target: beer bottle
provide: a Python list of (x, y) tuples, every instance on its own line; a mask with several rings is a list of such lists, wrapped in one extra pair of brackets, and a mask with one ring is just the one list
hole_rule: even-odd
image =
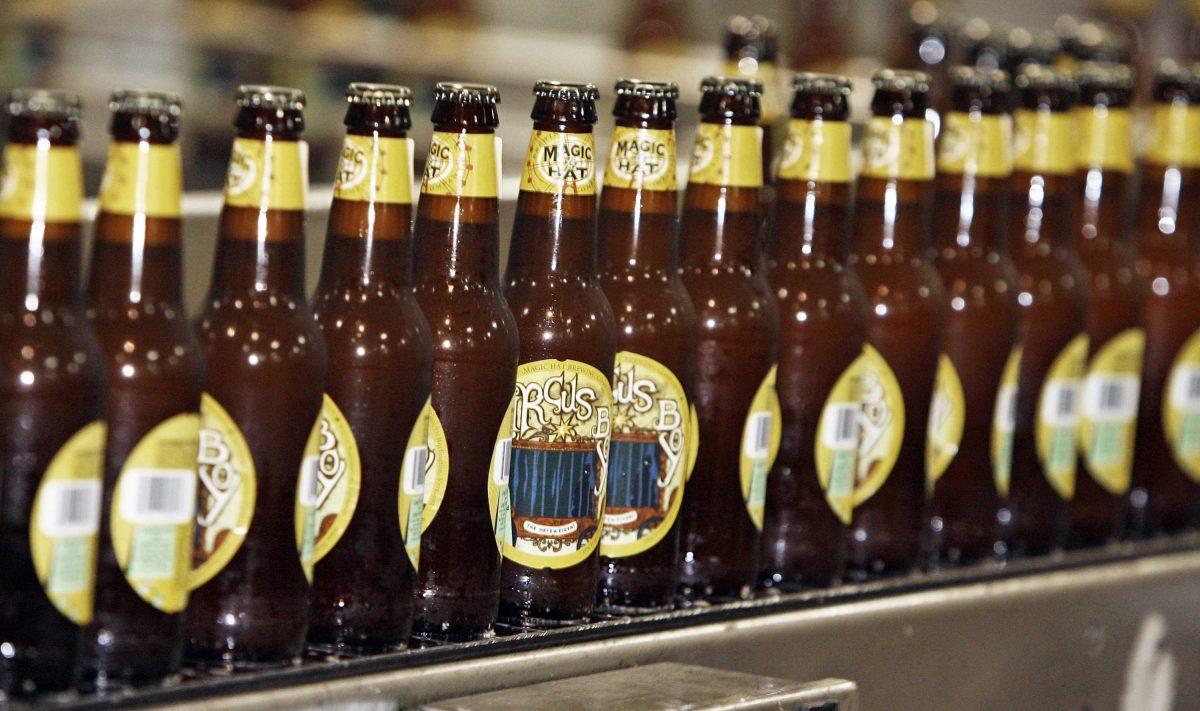
[(412, 244), (410, 238), (412, 183), (409, 140), (411, 92), (403, 86), (356, 83), (347, 88), (346, 134), (337, 171), (321, 274), (312, 307), (325, 341), (328, 365), (321, 411), (306, 451), (305, 466), (314, 491), (313, 608), (308, 640), (313, 646), (330, 651), (377, 652), (405, 647), (411, 631), (412, 603), (420, 527), (410, 525), (410, 509), (421, 509), (418, 485), (425, 475), (426, 430), (424, 408), (428, 398), (432, 347), (429, 331), (412, 291)]
[(687, 597), (746, 597), (756, 583), (767, 476), (779, 447), (781, 419), (775, 388), (775, 363), (779, 315), (766, 278), (759, 241), (759, 191), (762, 184), (760, 82), (743, 78), (707, 77), (701, 82), (700, 123), (693, 150), (681, 224), (682, 276), (700, 320), (700, 333), (695, 362), (698, 451), (681, 513), (680, 590)]
[(1200, 270), (1189, 251), (1188, 241), (1200, 232), (1200, 77), (1170, 61), (1163, 63), (1154, 82), (1150, 138), (1141, 162), (1141, 179), (1134, 230), (1142, 290), (1145, 337), (1144, 385), (1139, 403), (1132, 483), (1129, 499), (1131, 531), (1139, 536), (1175, 532), (1200, 522)]
[(1030, 65), (1015, 77), (1016, 95), (1014, 118), (1014, 171), (1011, 177), (1007, 237), (1010, 254), (1018, 273), (1021, 317), (1017, 341), (1021, 346), (1008, 491), (998, 518), (1010, 554), (1042, 554), (1060, 545), (1065, 534), (1067, 506), (1075, 491), (1079, 393), (1087, 356), (1087, 283), (1073, 243), (1074, 218), (1073, 183), (1075, 130), (1071, 113), (1078, 99), (1075, 82), (1062, 71)]
[(92, 619), (94, 572), (101, 502), (104, 443), (104, 371), (98, 345), (86, 318), (80, 285), (82, 168), (78, 147), (80, 104), (76, 95), (38, 89), (17, 89), (8, 95), (9, 143), (5, 146), (0, 198), (0, 556), (0, 697), (65, 689), (71, 684), (73, 663), (81, 627)]
[(493, 517), (488, 498), (490, 475), (507, 471), (508, 460), (501, 458), (492, 470), (492, 454), (502, 424), (508, 425), (498, 438), (509, 441), (511, 424), (503, 422), (513, 396), (519, 346), (516, 325), (501, 290), (499, 272), (499, 143), (495, 136), (500, 98), (494, 86), (442, 82), (434, 88), (433, 135), (423, 177), (415, 230), (416, 294), (433, 334), (434, 354), (430, 440), (437, 480), (427, 479), (416, 603), (415, 633), (419, 636), (452, 641), (474, 640), (490, 633), (498, 610), (501, 556), (493, 540)]
[(1127, 67), (1086, 62), (1077, 75), (1081, 99), (1076, 112), (1076, 194), (1079, 207), (1076, 246), (1088, 279), (1090, 302), (1087, 324), (1089, 349), (1086, 375), (1083, 383), (1078, 441), (1080, 454), (1078, 467), (1089, 475), (1078, 477), (1075, 495), (1069, 507), (1069, 544), (1073, 546), (1099, 545), (1124, 533), (1125, 501), (1130, 487), (1145, 335), (1141, 327), (1142, 288), (1137, 274), (1136, 253), (1127, 233), (1126, 212), (1134, 160), (1131, 144), (1132, 73)]
[(1004, 241), (1008, 185), (1012, 170), (1012, 120), (1009, 112), (1011, 87), (1007, 73), (961, 67), (954, 69), (951, 110), (945, 118), (939, 148), (934, 209), (934, 260), (950, 306), (929, 421), (927, 460), (930, 551), (935, 563), (969, 563), (995, 555), (999, 532), (996, 516), (1009, 485), (1013, 425), (1012, 418), (1021, 350), (1016, 342), (1020, 313), (1016, 272)]
[[(782, 114), (779, 96), (782, 91), (778, 70), (779, 56), (778, 40), (774, 25), (768, 18), (761, 16), (746, 17), (739, 15), (730, 18), (727, 23), (724, 48), (726, 56), (725, 73), (732, 77), (745, 77), (759, 82), (762, 86), (760, 125), (763, 129), (762, 165), (764, 180), (768, 182), (772, 179), (775, 150), (775, 127)], [(768, 195), (759, 196), (767, 201)]]
[(306, 456), (306, 444), (322, 405), (326, 362), (323, 341), (304, 295), (304, 207), (306, 188), (306, 152), (299, 138), (303, 128), (303, 93), (291, 88), (248, 85), (238, 88), (235, 138), (225, 190), (212, 283), (197, 327), (204, 358), (199, 465), (200, 486), (188, 615), (189, 658), (198, 665), (240, 668), (295, 663), (303, 649), (309, 621), (316, 482), (307, 476), (309, 487), (301, 487), (301, 466)]
[(765, 586), (827, 585), (839, 579), (844, 561), (846, 525), (851, 521), (858, 434), (857, 370), (866, 340), (866, 302), (860, 281), (847, 263), (853, 196), (849, 110), (850, 81), (842, 76), (799, 73), (792, 83), (795, 91), (789, 128), (777, 175), (774, 223), (777, 264), (769, 276), (779, 303), (779, 350), (777, 382), (782, 418), (780, 451), (767, 481), (760, 581)]
[(698, 328), (695, 312), (678, 272), (678, 248), (675, 230), (677, 195), (674, 123), (678, 90), (674, 83), (622, 79), (616, 83), (615, 127), (605, 175), (598, 222), (600, 281), (617, 320), (617, 345), (609, 481), (602, 540), (599, 604), (608, 609), (648, 611), (672, 605), (678, 582), (678, 515), (696, 441), (690, 417), (695, 350)]
[(177, 138), (181, 105), (178, 96), (154, 92), (118, 91), (111, 96), (111, 141), (93, 242), (88, 313), (100, 343), (107, 373), (107, 442), (94, 616), (81, 641), (79, 662), (82, 688), (90, 691), (156, 682), (177, 671), (183, 646), (183, 612), (187, 602), (196, 494), (201, 366), (199, 349), (183, 309), (181, 275), (181, 158)]
[(524, 167), (506, 277), (506, 295), (518, 326), (520, 353), (513, 404), (504, 421), (509, 424), (497, 447), (500, 471), (493, 471), (488, 496), (495, 510), (495, 531), (502, 550), (500, 617), (516, 625), (577, 623), (586, 620), (594, 608), (611, 430), (612, 376), (616, 346), (615, 321), (596, 276), (596, 189), (593, 135), (597, 90), (593, 85), (542, 81), (534, 87), (533, 131)]
[(935, 167), (932, 122), (926, 118), (930, 103), (930, 80), (925, 73), (883, 69), (873, 76), (875, 91), (863, 147), (864, 161), (858, 184), (850, 262), (862, 282), (868, 302), (868, 349), (860, 372), (861, 438), (853, 496), (856, 506), (849, 539), (848, 574), (857, 577), (907, 572), (918, 562), (925, 499), (928, 419), (942, 344), (947, 306), (940, 279), (928, 256)]

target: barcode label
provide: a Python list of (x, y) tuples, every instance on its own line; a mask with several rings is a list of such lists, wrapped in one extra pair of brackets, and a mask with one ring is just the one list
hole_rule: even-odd
[(506, 438), (498, 441), (496, 444), (493, 456), (493, 481), (500, 486), (508, 485), (510, 474), (512, 451), (512, 438)]
[(823, 444), (830, 449), (837, 450), (855, 450), (858, 445), (860, 406), (856, 403), (837, 403), (829, 405), (825, 413), (822, 440)]
[(1071, 428), (1076, 426), (1078, 422), (1078, 392), (1079, 384), (1077, 380), (1057, 379), (1047, 383), (1044, 395), (1042, 410), (1042, 419), (1047, 426), (1058, 428)]
[(1015, 430), (1016, 418), (1017, 389), (1013, 386), (1007, 385), (1000, 388), (997, 397), (994, 422), (995, 428), (1003, 432), (1011, 432)]
[(1179, 410), (1190, 413), (1200, 412), (1200, 369), (1189, 366), (1180, 366), (1174, 373), (1170, 386), (1170, 394), (1173, 405)]
[(754, 412), (748, 417), (745, 429), (743, 445), (744, 456), (751, 459), (764, 459), (770, 454), (770, 435), (773, 418), (773, 414), (769, 412)]
[(409, 449), (406, 453), (404, 468), (406, 475), (403, 482), (405, 493), (413, 496), (423, 494), (425, 488), (426, 470), (428, 455), (428, 446), (418, 446)]
[(42, 488), (39, 526), (43, 534), (53, 537), (73, 537), (94, 535), (99, 527), (101, 485), (99, 481), (60, 481), (47, 482)]
[(315, 507), (319, 497), (321, 484), (317, 472), (319, 455), (305, 457), (302, 463), (300, 478), (298, 484), (298, 499), (300, 504), (307, 507)]
[(129, 469), (123, 475), (121, 481), (121, 499), (119, 503), (121, 516), (132, 524), (167, 525), (187, 524), (195, 513), (195, 498), (196, 472), (188, 469)]
[(1138, 381), (1135, 376), (1109, 375), (1093, 375), (1086, 380), (1085, 411), (1090, 419), (1108, 422), (1129, 420), (1136, 416), (1138, 388)]

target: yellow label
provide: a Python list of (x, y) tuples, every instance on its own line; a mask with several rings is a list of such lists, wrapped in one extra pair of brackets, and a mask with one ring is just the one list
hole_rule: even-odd
[(875, 116), (868, 121), (866, 135), (863, 141), (863, 159), (862, 176), (887, 179), (922, 180), (931, 180), (935, 175), (934, 127), (932, 122), (925, 119)]
[(777, 177), (784, 180), (848, 183), (853, 180), (851, 165), (851, 125), (845, 121), (835, 121), (791, 119), (779, 165)]
[(48, 140), (41, 140), (35, 145), (9, 143), (4, 149), (4, 164), (0, 179), (0, 217), (23, 220), (57, 222), (78, 222), (82, 219), (83, 182), (81, 158), (77, 147), (51, 146)]
[(736, 187), (758, 188), (763, 184), (762, 161), (762, 127), (705, 123), (701, 123), (698, 128), (690, 162), (689, 183)]
[(1111, 493), (1122, 494), (1129, 489), (1134, 451), (1134, 440), (1146, 333), (1138, 327), (1125, 330), (1105, 343), (1092, 357), (1084, 382), (1079, 438), (1079, 446), (1089, 475)]
[(1200, 167), (1200, 106), (1175, 103), (1167, 105), (1156, 105), (1153, 109), (1148, 143), (1144, 156), (1145, 160), (1156, 165), (1192, 168)]
[(1018, 346), (1011, 351), (1004, 368), (999, 385), (993, 413), (993, 423), (990, 449), (994, 481), (998, 492), (1003, 496), (1007, 496), (1010, 488), (1014, 432), (1016, 425), (1016, 410), (1022, 348)]
[(146, 141), (137, 142), (119, 141), (110, 144), (104, 176), (100, 188), (100, 209), (105, 212), (126, 215), (144, 215), (152, 217), (177, 218), (181, 215), (182, 173), (181, 151), (178, 145), (153, 144)]
[(588, 558), (600, 543), (605, 500), (611, 430), (612, 389), (608, 377), (598, 369), (579, 361), (548, 359), (521, 364), (518, 368), (515, 394), (494, 449), (488, 493), (497, 542), (504, 557), (526, 567), (559, 569), (577, 565)]
[(860, 420), (862, 407), (860, 393), (865, 356), (860, 355), (849, 365), (836, 382), (827, 397), (818, 421), (814, 449), (818, 478), (830, 507), (842, 522), (847, 524), (851, 522), (857, 459), (860, 442)]
[(1019, 108), (1015, 113), (1015, 127), (1013, 147), (1015, 168), (1026, 172), (1043, 174), (1071, 174), (1075, 168), (1075, 142), (1077, 138), (1077, 129), (1071, 112), (1053, 112), (1047, 109), (1032, 110)]
[(747, 511), (756, 528), (762, 530), (768, 475), (779, 450), (782, 431), (782, 415), (776, 388), (777, 366), (772, 366), (760, 385), (750, 405), (743, 429), (740, 459), (740, 476), (741, 488)]
[(255, 467), (249, 447), (238, 426), (215, 398), (205, 393), (201, 397), (198, 466), (199, 488), (191, 572), (188, 584), (191, 590), (197, 589), (221, 571), (234, 556), (244, 540), (252, 521), (257, 491)]
[(1013, 140), (1012, 118), (1008, 115), (991, 115), (979, 113), (950, 112), (943, 123), (936, 170), (943, 173), (973, 175), (981, 177), (1006, 177), (1011, 174), (1013, 166), (1012, 144)]
[(264, 140), (237, 138), (234, 142), (225, 187), (225, 203), (230, 206), (264, 209), (291, 210), (304, 210), (307, 185), (306, 152), (301, 142), (282, 140), (269, 137)]
[(616, 355), (613, 394), (612, 429), (606, 503), (603, 520), (602, 556), (623, 557), (648, 551), (670, 532), (678, 514), (688, 473), (694, 431), (690, 427), (690, 409), (682, 384), (669, 368), (650, 358), (625, 350)]
[(853, 498), (854, 507), (861, 505), (882, 487), (894, 467), (899, 455), (905, 428), (905, 405), (899, 383), (884, 357), (872, 346), (866, 345), (861, 359), (859, 391), (862, 405), (860, 420), (860, 440)]
[(782, 114), (780, 96), (783, 92), (780, 85), (779, 72), (775, 64), (771, 62), (761, 62), (753, 58), (747, 57), (736, 60), (727, 60), (724, 73), (728, 76), (742, 76), (759, 80), (762, 84), (763, 88), (761, 99), (761, 124), (768, 124), (775, 123)]
[(1182, 346), (1175, 358), (1166, 380), (1162, 413), (1163, 431), (1176, 463), (1194, 481), (1200, 482), (1200, 331), (1196, 331)]
[(101, 502), (105, 432), (104, 422), (93, 422), (72, 435), (51, 459), (42, 477), (34, 498), (30, 519), (29, 544), (36, 575), (47, 596), (57, 610), (77, 625), (85, 625), (92, 620), (94, 584)]
[(498, 139), (491, 133), (439, 132), (434, 132), (422, 180), (421, 192), (425, 194), (461, 197), (498, 198), (499, 170), (499, 153), (497, 146)]
[(1087, 335), (1081, 334), (1073, 338), (1054, 360), (1046, 374), (1041, 390), (1037, 407), (1035, 430), (1035, 443), (1040, 464), (1049, 483), (1063, 499), (1070, 500), (1074, 495), (1077, 457), (1076, 445), (1080, 415), (1079, 394), (1086, 368), (1088, 344)]
[[(422, 533), (432, 522), (444, 494), (448, 469), (448, 452), (444, 432), (428, 398), (408, 438), (401, 471), (398, 507), (399, 523), (407, 554), (414, 568), (418, 568)], [(430, 475), (437, 469), (441, 475), (438, 481), (430, 482)], [(427, 510), (425, 501), (432, 501), (436, 504), (432, 511)], [(440, 457), (442, 462), (439, 467), (433, 464)]]
[(676, 144), (675, 131), (670, 129), (649, 129), (618, 126), (614, 131), (609, 157), (604, 177), (604, 186), (640, 190), (669, 191), (677, 189), (676, 166)]
[(306, 446), (302, 464), (299, 488), (301, 503), (297, 508), (297, 529), (299, 550), (303, 551), (311, 536), (311, 562), (316, 564), (335, 547), (352, 520), (358, 501), (362, 478), (360, 453), (353, 433), (344, 415), (333, 399), (327, 393), (323, 398), (321, 409)]
[(160, 423), (144, 436), (129, 454), (122, 468), (113, 494), (110, 515), (110, 533), (115, 556), (127, 581), (142, 599), (157, 609), (169, 613), (181, 612), (187, 604), (196, 503), (200, 416), (191, 413), (177, 415)]
[(942, 353), (939, 359), (931, 402), (927, 427), (926, 460), (926, 474), (927, 490), (932, 491), (937, 482), (945, 472), (959, 451), (965, 423), (965, 401), (961, 380), (950, 357)]
[(1131, 116), (1128, 109), (1099, 106), (1082, 106), (1075, 109), (1077, 127), (1076, 160), (1078, 168), (1097, 168), (1128, 173), (1133, 170), (1134, 160), (1132, 147)]
[(594, 142), (592, 133), (571, 133), (535, 130), (532, 134), (522, 175), (521, 190), (553, 194), (578, 195), (594, 195), (596, 191)]
[(697, 410), (694, 404), (690, 404), (689, 421), (689, 431), (694, 434), (689, 437), (688, 452), (688, 461), (686, 473), (686, 477), (689, 481), (696, 464), (699, 448), (699, 433), (700, 433)]
[(412, 164), (411, 139), (401, 138), (347, 134), (344, 139), (334, 186), (334, 198), (345, 200), (399, 204), (412, 204)]

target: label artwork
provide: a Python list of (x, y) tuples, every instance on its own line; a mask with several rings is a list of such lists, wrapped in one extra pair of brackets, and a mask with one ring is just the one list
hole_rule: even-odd
[(433, 135), (422, 179), (421, 192), (425, 194), (460, 197), (489, 198), (498, 197), (500, 151), (497, 146), (499, 140), (491, 133), (463, 133), (437, 131)]
[(1015, 132), (1013, 146), (1015, 168), (1029, 173), (1069, 174), (1075, 170), (1075, 158), (1074, 149), (1077, 131), (1071, 113), (1040, 110), (1018, 109), (1015, 113)]
[(961, 380), (950, 358), (943, 353), (939, 359), (927, 428), (926, 459), (926, 474), (927, 488), (930, 492), (958, 453), (963, 433), (965, 417), (965, 401)]
[(748, 514), (757, 529), (762, 530), (765, 502), (767, 478), (779, 449), (782, 431), (782, 415), (776, 388), (777, 366), (772, 366), (760, 385), (750, 405), (743, 430), (740, 463), (740, 476), (742, 492)]
[(225, 187), (225, 201), (227, 205), (262, 209), (303, 210), (305, 205), (307, 166), (305, 145), (301, 142), (268, 138), (264, 140), (238, 138), (234, 141)]
[[(298, 542), (299, 550), (304, 551), (305, 535), (312, 535), (311, 563), (316, 564), (335, 547), (352, 520), (358, 501), (361, 484), (361, 459), (354, 435), (343, 413), (327, 393), (323, 398), (321, 409), (306, 446), (302, 464), (299, 488), (301, 505), (297, 510)], [(313, 531), (305, 531), (310, 524)], [(311, 512), (312, 521), (307, 520)]]
[(56, 609), (76, 625), (85, 625), (92, 620), (95, 570), (101, 507), (105, 427), (103, 422), (93, 422), (72, 435), (50, 461), (39, 484), (31, 512), (29, 537), (30, 553), (39, 583)]
[(1190, 168), (1200, 167), (1200, 106), (1192, 106), (1182, 103), (1174, 103), (1169, 105), (1158, 105), (1153, 108), (1149, 137), (1144, 157), (1145, 161), (1161, 166), (1174, 166)]
[(540, 193), (575, 195), (596, 195), (594, 142), (592, 133), (569, 133), (535, 130), (532, 135), (522, 175), (521, 189)]
[(905, 407), (900, 386), (892, 370), (882, 355), (872, 346), (866, 345), (861, 360), (859, 393), (861, 398), (860, 441), (853, 499), (854, 506), (859, 506), (880, 489), (890, 474), (899, 456), (905, 428)]
[(701, 123), (698, 129), (690, 162), (689, 183), (736, 187), (761, 187), (763, 183), (762, 164), (762, 127)]
[(128, 215), (142, 214), (152, 217), (177, 218), (181, 215), (182, 171), (180, 150), (177, 144), (164, 145), (145, 142), (133, 142), (122, 141), (110, 143), (104, 176), (100, 188), (100, 206), (105, 212)]
[(655, 360), (623, 350), (616, 355), (613, 394), (612, 427), (606, 505), (604, 509), (602, 555), (613, 557), (629, 556), (649, 550), (670, 531), (679, 511), (688, 470), (694, 433), (689, 424), (690, 407), (678, 378), (665, 366)]
[(137, 444), (126, 459), (113, 494), (110, 515), (110, 531), (113, 548), (119, 565), (129, 584), (143, 600), (162, 612), (173, 613), (182, 611), (187, 604), (196, 504), (200, 417), (196, 414), (179, 414), (157, 425)]
[(861, 414), (860, 389), (864, 356), (860, 356), (849, 365), (836, 382), (826, 399), (818, 421), (816, 439), (814, 448), (818, 478), (830, 507), (843, 523), (849, 524), (852, 517), (857, 458), (860, 441), (860, 420)]
[(1011, 351), (1003, 370), (994, 408), (991, 444), (991, 456), (994, 480), (997, 490), (1003, 496), (1007, 496), (1010, 488), (1014, 431), (1016, 426), (1016, 410), (1022, 348), (1018, 346)]
[(1077, 147), (1077, 165), (1081, 168), (1099, 168), (1127, 173), (1133, 171), (1134, 163), (1131, 139), (1132, 135), (1132, 121), (1129, 109), (1095, 106), (1091, 107), (1080, 107), (1075, 110), (1078, 128)]
[(489, 494), (497, 540), (504, 557), (532, 568), (566, 568), (584, 561), (600, 544), (610, 445), (612, 392), (608, 377), (592, 366), (577, 361), (548, 359), (519, 365), (515, 395), (493, 455)]
[(4, 147), (4, 170), (0, 174), (0, 217), (24, 220), (58, 222), (78, 222), (82, 219), (83, 183), (81, 158), (77, 147), (60, 146), (52, 147), (46, 139), (35, 145), (10, 143)]
[(1087, 336), (1081, 333), (1073, 339), (1056, 358), (1047, 372), (1039, 397), (1037, 409), (1035, 438), (1039, 461), (1050, 484), (1062, 498), (1069, 500), (1074, 495), (1077, 456), (1076, 451), (1080, 410), (1079, 401), (1080, 390), (1086, 367), (1088, 343)]
[(334, 186), (334, 197), (343, 200), (397, 204), (410, 204), (412, 200), (412, 164), (411, 139), (347, 134), (344, 139)]
[(193, 547), (192, 568), (188, 585), (193, 591), (214, 577), (234, 556), (244, 540), (252, 521), (256, 496), (256, 471), (249, 447), (239, 428), (224, 408), (211, 396), (206, 393), (201, 398), (198, 467), (199, 489)]
[(1012, 119), (1008, 114), (997, 115), (973, 114), (962, 112), (949, 112), (943, 125), (937, 163), (938, 172), (992, 177), (1006, 177), (1011, 174), (1013, 162), (1011, 145), (1013, 138)]
[(909, 118), (902, 121), (876, 116), (869, 120), (863, 144), (863, 159), (862, 176), (887, 179), (928, 180), (933, 179), (935, 170), (934, 149), (934, 126), (929, 120)]
[(609, 187), (662, 191), (677, 190), (676, 167), (676, 142), (674, 129), (648, 129), (619, 126), (614, 129), (613, 138), (603, 184)]
[(1124, 494), (1130, 485), (1145, 335), (1141, 329), (1133, 328), (1124, 331), (1106, 342), (1091, 359), (1084, 384), (1079, 443), (1088, 473), (1111, 494)]
[[(399, 499), (398, 504), (399, 523), (407, 554), (414, 568), (418, 568), (422, 532), (429, 526), (436, 514), (436, 507), (428, 512), (426, 508), (426, 501), (434, 498), (439, 506), (445, 489), (445, 474), (448, 470), (448, 452), (445, 448), (445, 435), (428, 398), (406, 444), (400, 479)], [(430, 480), (433, 458), (442, 457), (442, 475), (440, 489), (430, 494)], [(431, 432), (434, 427), (438, 430), (436, 435)]]
[(778, 170), (777, 178), (787, 180), (847, 183), (853, 179), (851, 164), (851, 125), (845, 121), (835, 121), (791, 119)]

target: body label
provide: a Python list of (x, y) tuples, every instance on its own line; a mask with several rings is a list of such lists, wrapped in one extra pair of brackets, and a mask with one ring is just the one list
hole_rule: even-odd
[(1194, 481), (1200, 482), (1200, 331), (1196, 331), (1182, 346), (1175, 358), (1166, 380), (1163, 396), (1163, 431), (1177, 465)]
[(958, 453), (962, 438), (965, 420), (965, 401), (961, 379), (949, 356), (942, 354), (939, 359), (935, 380), (927, 428), (926, 459), (926, 475), (927, 489), (931, 491)]
[(521, 190), (553, 194), (578, 195), (595, 195), (596, 188), (594, 139), (592, 133), (572, 133), (535, 130), (532, 134), (521, 180)]
[(740, 462), (740, 477), (742, 493), (748, 513), (756, 528), (762, 530), (765, 504), (767, 478), (779, 450), (782, 431), (782, 415), (776, 387), (777, 366), (772, 366), (760, 385), (750, 405), (743, 429)]
[(59, 222), (79, 222), (82, 217), (82, 205), (84, 192), (81, 157), (78, 149), (73, 146), (51, 146), (47, 139), (35, 145), (10, 143), (3, 148), (4, 163), (0, 178), (0, 217), (23, 220)]
[(1200, 167), (1200, 106), (1177, 102), (1168, 105), (1160, 104), (1154, 106), (1146, 151), (1143, 156), (1146, 161), (1161, 166), (1174, 166), (1190, 168)]
[(859, 506), (881, 488), (890, 474), (899, 456), (904, 434), (906, 414), (902, 391), (894, 373), (880, 352), (868, 344), (861, 359), (859, 392), (861, 400), (860, 441), (853, 498), (853, 506)]
[(1075, 170), (1075, 149), (1076, 129), (1071, 112), (1054, 112), (1047, 109), (1017, 109), (1014, 114), (1014, 124), (1015, 128), (1013, 146), (1015, 168), (1029, 173), (1070, 174)]
[(1124, 330), (1100, 347), (1092, 358), (1084, 381), (1079, 439), (1079, 445), (1089, 474), (1110, 493), (1123, 494), (1128, 490), (1131, 477), (1145, 335), (1139, 327)]
[(690, 462), (691, 440), (696, 436), (690, 425), (690, 407), (680, 381), (666, 366), (650, 358), (623, 350), (616, 355), (613, 394), (612, 425), (606, 505), (604, 509), (601, 555), (612, 557), (630, 556), (649, 550), (669, 533), (679, 512)]
[(1075, 113), (1077, 125), (1076, 162), (1079, 168), (1099, 168), (1127, 173), (1133, 171), (1134, 161), (1132, 146), (1132, 121), (1129, 109), (1100, 106), (1077, 106)]
[(1006, 177), (1011, 174), (1013, 165), (1012, 148), (1013, 133), (1011, 116), (1004, 114), (998, 115), (953, 111), (947, 114), (942, 130), (936, 170), (943, 173), (974, 175), (982, 177)]
[(1077, 457), (1076, 443), (1078, 435), (1080, 391), (1086, 368), (1088, 343), (1087, 336), (1081, 333), (1071, 340), (1055, 359), (1046, 374), (1039, 397), (1036, 416), (1035, 439), (1038, 458), (1048, 482), (1063, 499), (1071, 499), (1074, 493)]
[(122, 468), (113, 494), (110, 515), (111, 541), (119, 566), (130, 585), (145, 602), (166, 613), (181, 612), (187, 604), (196, 504), (200, 419), (198, 414), (187, 413), (174, 416), (160, 423), (144, 436), (129, 454)]
[(1010, 488), (1014, 433), (1016, 425), (1016, 409), (1022, 347), (1014, 347), (1006, 361), (997, 392), (997, 398), (994, 406), (992, 432), (990, 449), (994, 480), (997, 491), (1003, 496), (1007, 496)]
[(344, 139), (334, 186), (334, 198), (345, 200), (399, 204), (412, 204), (412, 139), (402, 138), (347, 134)]
[(498, 544), (503, 556), (526, 567), (563, 569), (584, 562), (600, 545), (610, 447), (612, 392), (609, 377), (590, 365), (572, 360), (547, 359), (521, 364), (518, 368), (515, 393), (494, 451), (488, 492)]
[(935, 175), (934, 128), (932, 121), (916, 118), (907, 118), (902, 121), (889, 117), (874, 116), (868, 121), (866, 135), (863, 140), (863, 164), (861, 174), (866, 177), (889, 179), (930, 180)]
[(689, 183), (736, 187), (760, 188), (763, 183), (762, 160), (762, 127), (718, 124), (704, 122), (699, 125), (690, 161)]
[(475, 133), (434, 131), (422, 179), (421, 192), (425, 194), (459, 197), (486, 198), (497, 198), (500, 177), (499, 162), (500, 158), (499, 139), (491, 133)]
[(785, 180), (849, 183), (853, 178), (851, 163), (851, 124), (846, 121), (836, 121), (791, 119), (778, 168), (777, 178)]
[(307, 187), (307, 152), (302, 142), (268, 137), (264, 139), (237, 138), (234, 142), (225, 185), (225, 204), (236, 207), (284, 210), (304, 210)]
[[(358, 501), (362, 478), (360, 453), (353, 433), (344, 415), (333, 399), (327, 394), (323, 396), (321, 409), (306, 446), (301, 470), (300, 491), (304, 493), (304, 504), (297, 509), (300, 536), (306, 535), (305, 527), (311, 525), (312, 546), (311, 557), (313, 565), (318, 562), (335, 547), (352, 520)], [(306, 540), (300, 537), (298, 543), (302, 552)], [(307, 520), (311, 512), (312, 522)]]
[[(448, 470), (448, 453), (445, 436), (430, 400), (427, 400), (407, 441), (400, 477), (398, 508), (399, 523), (407, 554), (414, 568), (418, 568), (422, 533), (430, 524), (436, 514), (436, 507), (429, 511), (426, 506), (426, 500), (435, 500), (439, 507), (445, 488), (445, 474)], [(442, 457), (442, 477), (439, 485), (430, 481), (434, 457)], [(438, 434), (431, 433), (435, 426)], [(430, 489), (439, 489), (432, 494)]]
[(195, 590), (216, 575), (234, 556), (244, 540), (252, 521), (257, 491), (255, 466), (247, 442), (235, 422), (216, 399), (204, 392), (201, 398), (198, 467), (199, 490), (193, 546), (192, 569), (188, 582), (190, 590)]
[(818, 478), (830, 507), (843, 523), (850, 524), (852, 515), (856, 464), (860, 442), (861, 397), (860, 392), (864, 356), (860, 355), (845, 370), (836, 382), (827, 397), (818, 420), (814, 449)]
[(105, 424), (97, 421), (85, 426), (70, 437), (51, 459), (37, 488), (30, 517), (29, 545), (36, 575), (47, 596), (57, 610), (78, 626), (86, 624), (92, 619), (95, 570), (100, 519), (105, 437)]
[(105, 212), (128, 215), (142, 214), (152, 217), (177, 218), (181, 215), (182, 173), (181, 151), (177, 144), (153, 144), (149, 142), (114, 141), (110, 144), (104, 175), (100, 189), (100, 208)]
[(649, 129), (618, 126), (614, 131), (609, 157), (604, 177), (604, 186), (609, 187), (662, 191), (677, 190), (676, 163), (676, 146), (675, 131), (671, 129)]

